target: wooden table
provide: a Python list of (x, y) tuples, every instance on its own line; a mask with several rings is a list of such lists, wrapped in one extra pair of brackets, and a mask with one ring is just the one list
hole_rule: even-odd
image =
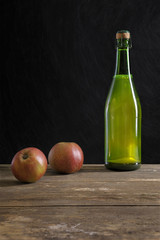
[(160, 165), (143, 165), (139, 170), (128, 172), (115, 172), (107, 170), (103, 165), (84, 165), (82, 169), (77, 173), (68, 175), (60, 175), (55, 173), (49, 167), (44, 177), (35, 183), (29, 184), (23, 184), (17, 181), (12, 174), (9, 165), (0, 165), (0, 240), (41, 240), (70, 239), (83, 240), (88, 239), (127, 240), (138, 239), (149, 240), (160, 240)]

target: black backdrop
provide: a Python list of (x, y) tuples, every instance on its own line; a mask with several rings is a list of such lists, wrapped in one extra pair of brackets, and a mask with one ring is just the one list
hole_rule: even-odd
[(130, 54), (131, 70), (141, 102), (143, 114), (142, 127), (142, 163), (160, 163), (160, 149), (159, 145), (160, 135), (160, 53), (160, 6), (157, 1), (135, 0), (58, 0), (37, 1), (31, 0), (7, 1), (3, 0), (1, 4), (1, 13), (2, 21), (1, 38), (3, 42), (1, 55), (4, 65), (1, 69), (0, 102), (0, 163), (10, 163), (15, 153), (25, 147), (34, 146), (40, 149), (47, 155), (51, 147), (59, 141), (75, 141), (82, 147), (85, 157), (85, 163), (104, 163), (104, 105), (115, 68), (115, 34), (117, 30), (124, 29), (130, 30), (132, 38), (133, 47)]

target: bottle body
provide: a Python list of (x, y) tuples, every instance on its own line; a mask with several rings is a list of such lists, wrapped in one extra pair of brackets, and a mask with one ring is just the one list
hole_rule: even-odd
[(129, 53), (129, 48), (131, 48), (131, 44), (130, 35), (129, 31), (122, 30), (117, 32), (116, 36), (117, 40), (117, 53), (115, 73), (112, 82), (106, 102), (105, 107), (105, 163), (106, 167), (110, 169), (121, 170), (134, 170), (139, 168), (141, 164), (141, 118), (142, 114), (141, 111), (141, 107), (138, 95), (135, 88), (132, 75), (130, 74)]
[(132, 75), (124, 75), (115, 75), (106, 101), (105, 110), (105, 164), (107, 168), (121, 170), (133, 170), (139, 168), (141, 163), (141, 107), (139, 99), (133, 83)]

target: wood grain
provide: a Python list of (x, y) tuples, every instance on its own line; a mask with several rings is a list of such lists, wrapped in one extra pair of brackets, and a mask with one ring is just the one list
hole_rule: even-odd
[(1, 222), (0, 229), (0, 233), (1, 239), (14, 239), (18, 240), (27, 239), (43, 239), (41, 240), (50, 239), (129, 239), (143, 239), (147, 240), (154, 239), (160, 239), (159, 224), (160, 226), (160, 207), (134, 207), (102, 206), (83, 207), (78, 207), (32, 207), (22, 208), (18, 207), (14, 208), (0, 208), (0, 218)]
[(44, 177), (38, 182), (31, 184), (23, 184), (17, 181), (7, 167), (6, 167), (0, 169), (0, 189), (1, 193), (0, 200), (0, 206), (43, 206), (66, 205), (132, 205), (160, 205), (160, 190), (159, 186), (160, 182), (159, 175), (160, 177), (160, 170), (159, 165), (156, 169), (152, 167), (148, 168), (142, 167), (139, 171), (123, 172), (113, 172), (105, 170), (104, 166), (89, 166), (87, 165), (78, 173), (67, 175), (63, 175), (57, 174), (50, 169), (49, 169)]
[(143, 165), (138, 171), (124, 172), (117, 172), (106, 170), (103, 165), (85, 165), (78, 173), (65, 175), (58, 174), (48, 167), (48, 169), (44, 177), (36, 183), (30, 184), (23, 184), (17, 181), (12, 174), (10, 169), (10, 165), (0, 165), (0, 240), (8, 240), (12, 239), (21, 240), (27, 240), (74, 239), (79, 240), (84, 239), (88, 240), (93, 239), (99, 240), (103, 239), (132, 240), (160, 240), (160, 234), (160, 165)]
[(0, 208), (0, 219), (1, 223), (0, 228), (0, 240), (13, 239), (19, 240), (26, 239), (34, 240), (63, 239), (105, 239), (109, 240), (118, 239), (133, 239), (152, 240), (150, 239), (159, 240), (160, 238), (159, 226), (160, 224), (160, 207), (129, 207), (107, 206), (75, 207), (59, 207), (32, 207), (22, 208), (18, 207), (12, 208)]

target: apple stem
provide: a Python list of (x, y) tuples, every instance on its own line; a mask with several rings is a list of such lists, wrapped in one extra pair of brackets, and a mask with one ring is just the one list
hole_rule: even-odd
[(27, 159), (28, 158), (28, 154), (26, 152), (23, 156), (23, 159)]

